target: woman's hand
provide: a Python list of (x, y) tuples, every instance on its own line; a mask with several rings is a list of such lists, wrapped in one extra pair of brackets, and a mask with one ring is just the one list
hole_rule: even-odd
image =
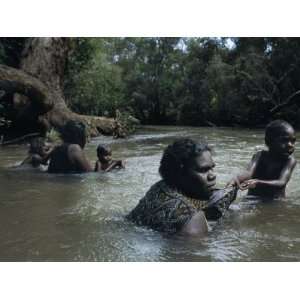
[(233, 178), (227, 183), (225, 187), (227, 188), (228, 187), (234, 187), (236, 186), (240, 188), (240, 182), (238, 178), (236, 177)]

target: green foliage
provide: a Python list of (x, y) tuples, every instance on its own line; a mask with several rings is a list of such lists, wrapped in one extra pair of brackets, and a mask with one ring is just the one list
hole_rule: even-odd
[(177, 88), (180, 84), (181, 70), (181, 66), (180, 62), (181, 56), (181, 51), (176, 48), (180, 38), (126, 38), (118, 40), (114, 49), (115, 53), (114, 55), (116, 63), (122, 70), (122, 77), (124, 81), (125, 89), (124, 89), (126, 101), (131, 107), (131, 109), (134, 113), (142, 122), (147, 123), (163, 124), (172, 122), (175, 122), (176, 116), (174, 113), (174, 103), (177, 97)]
[[(80, 38), (72, 39), (73, 49), (69, 58), (64, 89), (68, 105), (77, 113), (116, 117), (116, 110), (121, 111), (124, 118), (128, 118), (129, 114), (137, 118), (144, 124), (175, 124), (200, 126), (211, 124), (231, 126), (235, 125), (250, 126), (262, 126), (272, 118), (284, 118), (296, 125), (300, 126), (299, 110), (300, 102), (296, 96), (282, 109), (272, 116), (272, 109), (286, 102), (290, 96), (300, 89), (300, 38), (173, 38), (149, 37), (147, 38)], [(17, 67), (24, 42), (24, 38), (0, 38), (0, 62)]]
[(109, 61), (107, 53), (105, 51), (105, 41), (101, 39), (82, 38), (77, 41), (73, 54), (70, 58), (67, 78), (65, 84), (65, 94), (71, 109), (79, 113), (85, 114), (114, 116), (115, 110), (121, 106), (122, 106), (123, 96), (122, 91), (123, 87), (121, 77), (121, 72), (120, 68)]
[(47, 133), (46, 138), (49, 142), (56, 144), (62, 143), (62, 140), (58, 131), (57, 131), (53, 128)]

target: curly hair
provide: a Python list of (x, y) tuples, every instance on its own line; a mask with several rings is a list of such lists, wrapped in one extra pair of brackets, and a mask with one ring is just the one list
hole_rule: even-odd
[(265, 133), (265, 143), (268, 147), (272, 142), (272, 140), (281, 134), (283, 130), (289, 128), (293, 128), (289, 123), (283, 120), (278, 119), (271, 122), (266, 126)]
[(70, 120), (59, 130), (61, 137), (65, 143), (76, 144), (80, 145), (83, 149), (86, 143), (86, 133), (85, 126), (82, 122)]
[(213, 150), (204, 142), (197, 142), (191, 139), (186, 138), (184, 139), (180, 139), (176, 140), (173, 144), (171, 144), (164, 150), (162, 158), (160, 163), (159, 172), (162, 178), (169, 186), (176, 187), (177, 185), (177, 179), (178, 175), (183, 171), (188, 161), (192, 158), (199, 156), (202, 152), (207, 151), (211, 152)]

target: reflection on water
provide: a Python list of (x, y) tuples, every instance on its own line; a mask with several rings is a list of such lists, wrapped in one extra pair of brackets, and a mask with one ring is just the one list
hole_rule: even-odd
[[(242, 199), (245, 194), (240, 192), (239, 199), (232, 207), (226, 218), (214, 225), (208, 236), (203, 239), (164, 236), (157, 232), (136, 226), (124, 220), (124, 215), (130, 211), (153, 183), (159, 179), (158, 168), (162, 152), (166, 145), (178, 137), (204, 138), (214, 147), (219, 185), (224, 185), (240, 168), (245, 167), (256, 149), (263, 148), (263, 131), (228, 129), (173, 127), (152, 127), (148, 126), (127, 140), (114, 140), (109, 137), (102, 137), (94, 140), (86, 147), (87, 154), (92, 161), (96, 161), (96, 148), (99, 143), (110, 144), (115, 158), (125, 159), (127, 169), (105, 174), (69, 175), (53, 175), (10, 168), (15, 163), (22, 160), (26, 152), (26, 146), (11, 146), (0, 149), (0, 188), (1, 192), (0, 209), (0, 261), (7, 261), (299, 261), (300, 245), (299, 227), (300, 203), (299, 199), (300, 191), (299, 185), (300, 173), (297, 166), (287, 190), (288, 199), (271, 203), (262, 203), (254, 199)], [(299, 160), (298, 148), (295, 153)]]

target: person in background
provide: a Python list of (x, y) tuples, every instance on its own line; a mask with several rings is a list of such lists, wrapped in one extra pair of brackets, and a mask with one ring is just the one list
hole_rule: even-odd
[(30, 142), (29, 150), (28, 151), (28, 155), (19, 166), (30, 166), (34, 168), (38, 168), (40, 167), (44, 168), (48, 166), (48, 161), (50, 157), (50, 155), (53, 149), (53, 146), (45, 141), (45, 138), (39, 137), (35, 138), (33, 138)]
[(114, 169), (116, 169), (125, 168), (124, 164), (122, 160), (113, 160), (112, 157), (112, 151), (110, 148), (100, 145), (98, 145), (97, 150), (97, 155), (98, 159), (96, 162), (94, 171), (99, 172), (97, 171), (101, 171), (108, 172)]
[(80, 122), (71, 120), (66, 123), (60, 130), (60, 135), (63, 141), (63, 144), (56, 147), (52, 152), (50, 156), (50, 161), (48, 171), (50, 173), (80, 173), (89, 172), (93, 171), (93, 167), (87, 158), (83, 150), (85, 146), (86, 142), (86, 138), (85, 125)]

